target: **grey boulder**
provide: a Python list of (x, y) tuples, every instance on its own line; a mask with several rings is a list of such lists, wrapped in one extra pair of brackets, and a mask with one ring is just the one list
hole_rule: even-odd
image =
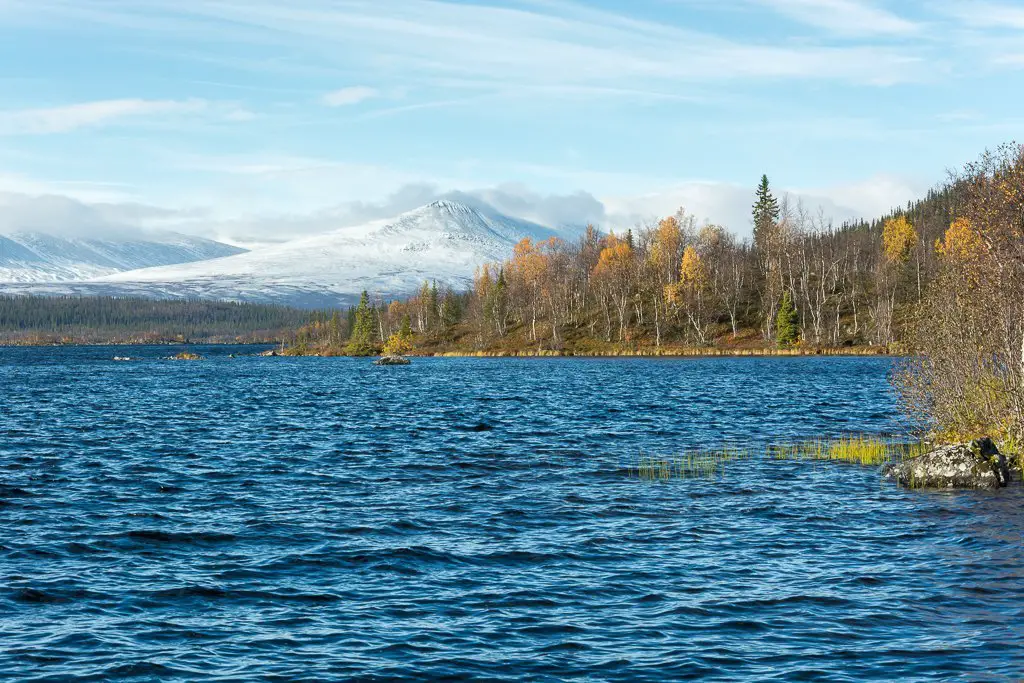
[(410, 360), (401, 356), (383, 356), (375, 361), (374, 364), (379, 366), (398, 365), (410, 365)]
[(986, 438), (964, 443), (941, 445), (922, 455), (883, 467), (883, 474), (903, 486), (913, 488), (958, 489), (996, 489), (1007, 486), (1011, 480), (1011, 472), (1005, 455), (1000, 453), (991, 439)]

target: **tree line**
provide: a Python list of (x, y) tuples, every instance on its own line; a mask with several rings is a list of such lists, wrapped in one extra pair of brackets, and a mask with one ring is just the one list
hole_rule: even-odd
[(538, 242), (523, 238), (505, 262), (481, 265), (465, 292), (426, 282), (418, 293), (404, 300), (384, 301), (365, 293), (359, 306), (313, 323), (299, 331), (296, 341), (301, 348), (335, 349), (339, 353), (374, 353), (399, 332), (424, 349), (488, 350), (497, 349), (576, 351), (723, 345), (750, 346), (889, 346), (904, 339), (910, 308), (923, 300), (925, 287), (938, 273), (939, 262), (934, 245), (948, 227), (959, 190), (952, 184), (876, 220), (834, 224), (822, 214), (786, 197), (776, 197), (766, 176), (753, 193), (751, 238), (742, 238), (716, 224), (701, 225), (686, 211), (618, 233), (604, 233), (591, 224), (575, 242), (554, 238)]
[(311, 312), (274, 305), (196, 300), (160, 300), (130, 297), (78, 296), (49, 297), (43, 296), (0, 296), (0, 341), (7, 343), (67, 343), (201, 341), (277, 341), (291, 336), (294, 329), (309, 322)]

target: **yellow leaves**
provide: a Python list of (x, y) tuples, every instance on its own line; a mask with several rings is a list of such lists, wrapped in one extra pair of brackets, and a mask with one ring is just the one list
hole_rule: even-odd
[(649, 260), (655, 267), (672, 272), (684, 236), (678, 220), (674, 217), (669, 217), (662, 220), (655, 231), (650, 249)]
[(961, 262), (973, 260), (982, 255), (985, 250), (985, 245), (980, 235), (968, 219), (960, 218), (953, 222), (945, 233), (944, 240), (936, 241), (936, 252), (944, 258)]
[(494, 280), (491, 273), (491, 265), (486, 263), (476, 269), (474, 276), (474, 292), (479, 299), (485, 298)]
[(698, 251), (692, 246), (687, 246), (683, 253), (678, 282), (664, 287), (664, 295), (668, 304), (674, 306), (679, 304), (680, 300), (697, 295), (706, 289), (708, 282), (708, 270)]
[(707, 270), (701, 257), (693, 246), (687, 246), (684, 252), (680, 269), (680, 283), (682, 286), (694, 289), (701, 289), (706, 285), (707, 277)]
[(383, 350), (383, 354), (387, 356), (398, 356), (405, 355), (412, 351), (413, 347), (412, 341), (407, 335), (397, 332), (390, 336), (384, 345)]
[(890, 264), (903, 264), (909, 259), (910, 253), (917, 241), (918, 235), (908, 220), (903, 216), (887, 220), (883, 228), (883, 246), (886, 259)]

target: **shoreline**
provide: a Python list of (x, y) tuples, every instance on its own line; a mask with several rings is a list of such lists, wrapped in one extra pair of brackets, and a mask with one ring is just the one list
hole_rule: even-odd
[(580, 352), (547, 350), (501, 351), (442, 351), (434, 353), (410, 354), (410, 357), (436, 357), (527, 358), (610, 358), (627, 357), (664, 358), (743, 357), (778, 357), (845, 356), (856, 357), (879, 356), (889, 356), (894, 357), (902, 355), (883, 348), (864, 347), (848, 348), (783, 349), (767, 348), (712, 348), (689, 348), (645, 349), (614, 351), (586, 351)]
[[(481, 350), (477, 351), (459, 350), (417, 350), (404, 355), (409, 358), (629, 358), (706, 358), (729, 357), (902, 357), (907, 355), (904, 351), (882, 347), (804, 348), (781, 349), (777, 348), (755, 348), (678, 347), (656, 349), (652, 348), (586, 351), (533, 349), (529, 350)], [(287, 349), (279, 355), (297, 357), (357, 357), (376, 358), (380, 355), (354, 356), (329, 350), (308, 350), (301, 352), (295, 349)]]
[(144, 346), (163, 347), (212, 346), (280, 346), (280, 341), (267, 342), (263, 341), (190, 341), (186, 342), (174, 341), (113, 341), (91, 342), (47, 343), (19, 343), (7, 341), (0, 341), (0, 348), (59, 348), (68, 347), (72, 348), (81, 347), (140, 347)]
[[(908, 354), (899, 350), (882, 347), (849, 347), (791, 348), (784, 349), (767, 347), (730, 348), (724, 347), (681, 347), (583, 351), (579, 350), (547, 350), (543, 349), (517, 350), (462, 350), (414, 351), (406, 355), (411, 358), (662, 358), (772, 357), (900, 357)], [(126, 341), (103, 342), (37, 343), (20, 343), (0, 342), (0, 348), (30, 348), (157, 347), (178, 348), (192, 346), (262, 346), (279, 347), (281, 342), (203, 341), (130, 342)], [(276, 356), (307, 357), (363, 357), (323, 350), (311, 350), (305, 353), (300, 353), (286, 347), (283, 352), (279, 351)], [(375, 355), (366, 358), (379, 357)]]

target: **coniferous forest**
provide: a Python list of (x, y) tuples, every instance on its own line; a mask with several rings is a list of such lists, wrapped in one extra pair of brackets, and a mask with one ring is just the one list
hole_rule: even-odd
[(310, 320), (310, 312), (273, 305), (189, 300), (159, 300), (139, 298), (86, 297), (0, 296), (0, 343), (30, 344), (55, 343), (271, 342), (276, 342)]

